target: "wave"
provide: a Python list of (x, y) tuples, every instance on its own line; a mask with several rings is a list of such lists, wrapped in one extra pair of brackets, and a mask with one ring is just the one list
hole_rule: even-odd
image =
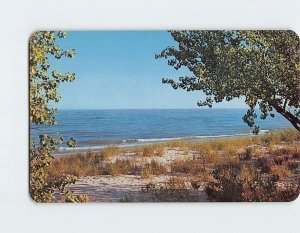
[[(248, 132), (248, 133), (227, 134), (217, 135), (201, 135), (191, 136), (179, 137), (163, 138), (159, 138), (141, 139), (131, 139), (123, 140), (123, 142), (157, 142), (164, 141), (183, 140), (190, 140), (197, 139), (216, 138), (224, 138), (228, 137), (247, 136), (252, 136), (253, 134), (252, 132)], [(260, 130), (259, 135), (262, 135), (268, 132), (268, 130)]]
[[(98, 145), (94, 145), (96, 144), (96, 140), (93, 141), (93, 145), (82, 146), (74, 147), (76, 148), (62, 147), (58, 148), (57, 153), (58, 154), (71, 152), (78, 151), (83, 151), (96, 150), (106, 148), (111, 146), (124, 147), (128, 147), (142, 145), (150, 144), (155, 143), (172, 141), (181, 140), (187, 140), (192, 141), (209, 139), (216, 138), (231, 138), (238, 137), (251, 136), (255, 136), (252, 132), (249, 132), (245, 133), (230, 134), (214, 135), (197, 135), (193, 136), (177, 137), (155, 138), (151, 138), (145, 139), (146, 138), (139, 139), (135, 139), (113, 140), (106, 140), (106, 143), (103, 143), (103, 139), (98, 141)], [(268, 132), (268, 130), (260, 130), (259, 135), (262, 135)]]

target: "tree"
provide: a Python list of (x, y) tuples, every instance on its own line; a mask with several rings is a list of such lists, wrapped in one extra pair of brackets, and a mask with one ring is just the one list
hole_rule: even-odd
[[(29, 41), (29, 103), (30, 125), (35, 125), (46, 124), (51, 125), (55, 124), (55, 116), (57, 109), (51, 106), (51, 102), (58, 102), (61, 96), (56, 92), (61, 82), (72, 82), (75, 78), (75, 73), (62, 73), (56, 70), (51, 70), (51, 66), (49, 62), (49, 56), (53, 56), (57, 59), (64, 57), (72, 58), (75, 54), (75, 49), (65, 50), (60, 48), (56, 42), (57, 38), (66, 38), (66, 32), (43, 31), (33, 33)], [(63, 196), (65, 202), (84, 202), (88, 200), (86, 195), (75, 195), (65, 187), (69, 184), (74, 183), (78, 177), (64, 173), (62, 177), (51, 177), (47, 171), (47, 167), (53, 162), (54, 158), (51, 153), (56, 149), (57, 145), (63, 143), (63, 138), (60, 134), (57, 137), (44, 134), (39, 136), (39, 142), (37, 145), (31, 137), (29, 150), (30, 158), (30, 193), (33, 199), (38, 202), (51, 202), (54, 198), (54, 189), (58, 189)], [(67, 144), (73, 147), (77, 144), (72, 137)]]
[(72, 58), (75, 54), (75, 50), (73, 49), (64, 51), (57, 45), (56, 40), (57, 38), (65, 38), (66, 34), (65, 32), (41, 31), (42, 32), (37, 32), (32, 35), (29, 42), (29, 74), (30, 88), (29, 92), (30, 96), (30, 124), (49, 124), (51, 125), (55, 123), (55, 114), (57, 113), (57, 109), (50, 106), (49, 101), (59, 102), (61, 96), (56, 92), (61, 82), (72, 82), (75, 78), (75, 74), (68, 72), (64, 74), (56, 70), (50, 70), (50, 65), (48, 57), (49, 55), (53, 55), (57, 59), (64, 57)]
[(243, 119), (250, 127), (254, 127), (253, 133), (259, 133), (259, 126), (254, 123), (257, 116), (256, 106), (261, 111), (260, 118), (265, 120), (268, 115), (274, 117), (274, 109), (288, 120), (299, 132), (300, 130), (300, 102), (299, 98), (300, 88), (299, 74), (300, 68), (299, 59), (300, 55), (299, 46), (299, 37), (292, 31), (248, 31), (171, 31), (171, 35), (178, 44), (178, 48), (169, 46), (160, 53), (156, 58), (164, 58), (168, 60), (168, 65), (172, 66), (177, 70), (183, 67), (188, 68), (192, 75), (189, 76), (179, 77), (179, 82), (169, 78), (161, 80), (170, 85), (175, 89), (180, 88), (190, 91), (201, 90), (207, 95), (206, 99), (197, 103), (200, 106), (207, 106), (212, 107), (213, 102), (231, 101), (232, 99), (244, 96), (248, 109)]

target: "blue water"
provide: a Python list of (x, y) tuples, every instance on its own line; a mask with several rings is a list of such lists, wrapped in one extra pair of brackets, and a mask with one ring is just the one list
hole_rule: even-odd
[[(47, 132), (52, 134), (59, 132), (67, 139), (71, 137), (75, 138), (78, 144), (78, 147), (87, 148), (107, 146), (112, 144), (121, 145), (135, 144), (176, 139), (197, 139), (221, 137), (227, 137), (243, 135), (248, 135), (252, 130), (243, 122), (242, 118), (246, 110), (244, 109), (198, 109), (176, 110), (167, 110), (162, 110), (59, 110), (57, 117), (57, 125), (51, 126), (32, 126), (30, 130), (31, 137), (37, 138), (37, 135)], [(290, 123), (277, 113), (274, 118), (268, 118), (263, 121), (259, 119), (257, 121), (263, 131), (272, 129), (289, 128), (291, 127)]]

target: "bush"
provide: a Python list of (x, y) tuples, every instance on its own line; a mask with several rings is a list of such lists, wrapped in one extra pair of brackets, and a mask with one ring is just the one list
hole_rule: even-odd
[[(238, 201), (236, 202), (245, 201), (282, 201), (284, 197), (280, 197), (280, 192), (277, 192), (276, 187), (276, 182), (279, 180), (277, 175), (263, 175), (257, 171), (247, 165), (235, 165), (227, 164), (218, 167), (214, 170), (213, 174), (216, 181), (214, 182), (210, 182), (206, 188), (206, 192), (208, 196), (211, 201)], [(291, 201), (291, 199), (289, 200), (284, 199), (284, 201)]]
[(261, 169), (261, 173), (269, 173), (271, 171), (272, 163), (267, 158), (263, 157), (262, 158), (258, 158), (257, 160), (257, 164), (260, 169)]
[(77, 179), (77, 177), (71, 174), (59, 173), (59, 175), (51, 173), (50, 170), (56, 160), (51, 154), (54, 150), (58, 143), (56, 139), (46, 134), (44, 135), (40, 135), (40, 140), (39, 144), (35, 144), (35, 142), (31, 140), (29, 153), (30, 157), (29, 167), (30, 171), (29, 178), (30, 185), (29, 188), (30, 194), (33, 200), (37, 202), (51, 202), (55, 201), (54, 190), (58, 190), (62, 196), (62, 201), (67, 202), (85, 202), (90, 201), (86, 195), (75, 195), (67, 186), (71, 184), (74, 184)]
[(277, 176), (278, 176), (279, 179), (287, 178), (291, 176), (292, 174), (290, 170), (283, 166), (274, 166), (271, 168), (272, 174), (273, 174)]
[(172, 174), (175, 173), (193, 174), (195, 175), (200, 173), (204, 171), (204, 167), (203, 166), (199, 161), (195, 160), (176, 160), (171, 163), (171, 170)]
[(126, 175), (134, 175), (139, 173), (140, 172), (140, 168), (136, 165), (134, 164), (128, 159), (124, 160), (118, 159), (116, 161), (112, 163), (108, 163), (104, 166), (102, 167), (103, 173), (101, 174), (107, 175), (118, 176), (123, 174)]
[(282, 156), (287, 156), (292, 153), (292, 151), (295, 149), (291, 148), (282, 148), (272, 151), (272, 155), (275, 157)]
[(296, 161), (288, 161), (287, 165), (289, 169), (293, 170), (297, 170), (299, 167), (299, 163)]
[(143, 168), (142, 167), (141, 176), (142, 178), (147, 179), (151, 177), (153, 175), (161, 175), (167, 173), (167, 171), (166, 167), (160, 164), (154, 160), (153, 160), (149, 163), (145, 164)]
[(252, 159), (254, 151), (255, 150), (251, 147), (247, 147), (245, 150), (245, 152), (241, 155), (238, 157), (243, 160), (248, 160)]
[(277, 193), (275, 199), (274, 197), (274, 201), (282, 202), (286, 202), (295, 200), (299, 195), (299, 188), (300, 186), (294, 185), (289, 185), (288, 187), (283, 190), (279, 190)]
[(297, 152), (293, 153), (292, 157), (295, 159), (300, 159), (300, 152)]

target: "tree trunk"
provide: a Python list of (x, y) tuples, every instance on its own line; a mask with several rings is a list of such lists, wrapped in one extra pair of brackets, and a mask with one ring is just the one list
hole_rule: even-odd
[(283, 116), (299, 131), (300, 131), (300, 119), (295, 116), (289, 112), (288, 111), (284, 111), (286, 110), (280, 106), (276, 105), (272, 105), (276, 110), (279, 113)]

